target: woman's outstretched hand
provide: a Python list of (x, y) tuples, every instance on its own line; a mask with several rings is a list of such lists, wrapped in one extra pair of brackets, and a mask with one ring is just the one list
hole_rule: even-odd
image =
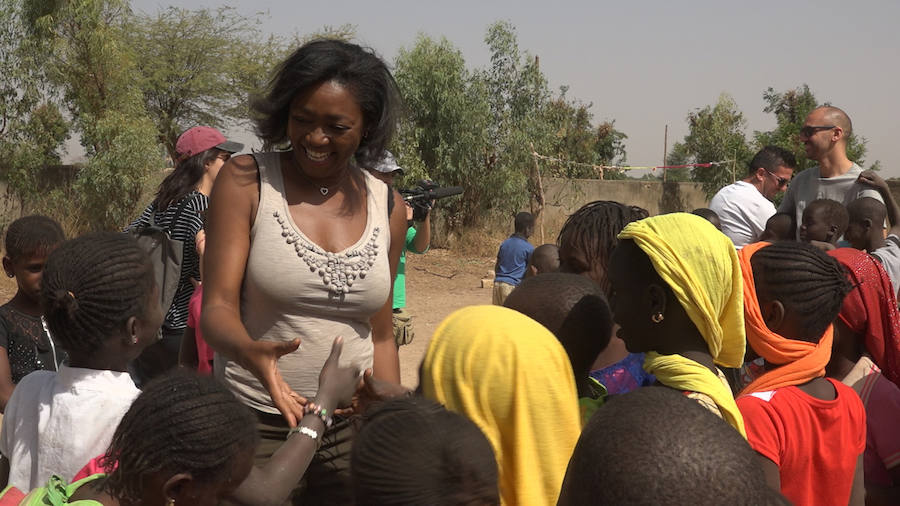
[(249, 371), (259, 380), (270, 395), (276, 408), (280, 411), (290, 427), (295, 427), (303, 416), (303, 409), (308, 400), (294, 392), (284, 380), (277, 366), (277, 362), (280, 357), (297, 350), (300, 344), (300, 338), (288, 342), (252, 341), (242, 353), (242, 366)]

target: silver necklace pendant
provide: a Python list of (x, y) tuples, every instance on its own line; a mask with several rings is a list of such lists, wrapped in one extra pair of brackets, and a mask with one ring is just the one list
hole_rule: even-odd
[(319, 189), (320, 193), (324, 196), (327, 196), (329, 192), (329, 189), (326, 187), (320, 187)]

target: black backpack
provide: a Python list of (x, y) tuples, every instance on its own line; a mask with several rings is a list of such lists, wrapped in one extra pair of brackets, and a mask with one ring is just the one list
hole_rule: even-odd
[(171, 228), (178, 220), (189, 200), (185, 198), (179, 204), (175, 214), (168, 229), (157, 225), (154, 218), (155, 212), (150, 212), (150, 225), (139, 225), (131, 228), (129, 232), (135, 237), (139, 244), (149, 255), (154, 268), (157, 285), (159, 289), (160, 301), (163, 312), (167, 314), (179, 285), (183, 258), (184, 241), (176, 240), (171, 237)]

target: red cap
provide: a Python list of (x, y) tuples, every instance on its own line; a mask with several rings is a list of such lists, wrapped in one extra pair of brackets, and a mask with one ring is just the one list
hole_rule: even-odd
[(232, 153), (238, 152), (243, 149), (243, 144), (229, 141), (226, 138), (221, 132), (214, 128), (206, 126), (199, 126), (188, 129), (178, 139), (176, 145), (176, 151), (183, 160), (213, 148), (217, 148)]

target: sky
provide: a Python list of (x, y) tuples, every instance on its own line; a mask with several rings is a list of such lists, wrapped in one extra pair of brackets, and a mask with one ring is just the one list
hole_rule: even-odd
[[(190, 9), (228, 5), (245, 14), (262, 13), (263, 31), (284, 35), (318, 32), (323, 26), (355, 25), (358, 42), (372, 47), (390, 64), (400, 48), (410, 48), (419, 33), (448, 39), (461, 50), (470, 68), (487, 66), (490, 56), (483, 40), (487, 26), (496, 21), (507, 20), (516, 28), (520, 49), (540, 57), (541, 68), (553, 88), (569, 85), (568, 96), (592, 105), (595, 121), (615, 120), (616, 128), (628, 135), (626, 145), (628, 165), (661, 165), (665, 128), (668, 124), (668, 148), (687, 133), (686, 115), (692, 110), (714, 104), (721, 93), (730, 93), (746, 117), (748, 139), (753, 131), (774, 128), (774, 115), (764, 113), (763, 93), (769, 86), (781, 92), (807, 83), (820, 102), (826, 101), (844, 109), (852, 119), (856, 133), (869, 139), (866, 166), (880, 159), (884, 177), (900, 177), (900, 153), (892, 136), (900, 130), (897, 120), (900, 47), (900, 1), (868, 1), (798, 0), (738, 2), (728, 0), (532, 1), (457, 0), (453, 1), (405, 0), (311, 2), (292, 0), (132, 0), (133, 9), (149, 13), (171, 4)], [(249, 131), (227, 132), (250, 146), (259, 146)]]

